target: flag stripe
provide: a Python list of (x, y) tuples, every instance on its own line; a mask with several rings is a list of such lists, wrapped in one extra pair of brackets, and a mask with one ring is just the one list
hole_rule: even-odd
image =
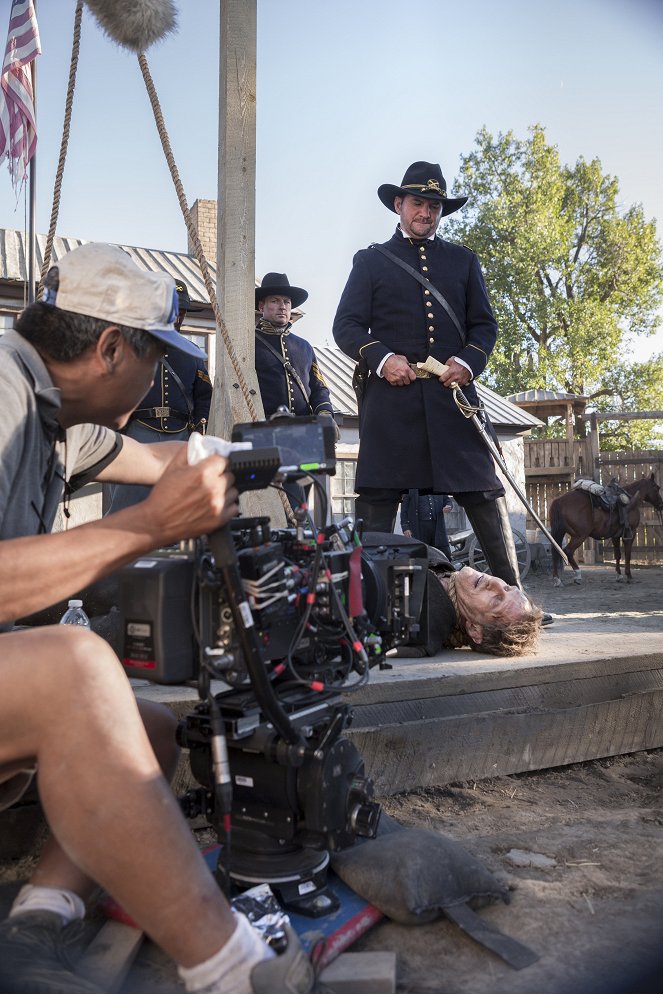
[(8, 36), (0, 82), (0, 163), (7, 158), (12, 183), (17, 190), (26, 178), (29, 161), (35, 152), (37, 140), (33, 90), (29, 65), (41, 51), (38, 29), (32, 0), (13, 0), (10, 17)]

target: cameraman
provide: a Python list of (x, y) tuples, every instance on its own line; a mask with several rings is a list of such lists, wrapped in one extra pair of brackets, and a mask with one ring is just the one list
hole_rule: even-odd
[[(237, 494), (226, 460), (216, 455), (190, 467), (183, 443), (142, 444), (117, 434), (149, 388), (165, 348), (188, 350), (191, 344), (176, 332), (177, 302), (172, 278), (142, 271), (117, 247), (89, 243), (64, 256), (48, 274), (44, 300), (26, 308), (0, 343), (0, 379), (3, 401), (0, 417), (0, 628), (0, 768), (0, 809), (18, 799), (38, 769), (40, 797), (53, 838), (48, 854), (0, 927), (0, 988), (4, 993), (99, 994), (99, 988), (75, 976), (65, 955), (94, 882), (107, 890), (178, 965), (187, 990), (229, 994), (286, 989), (283, 971), (290, 970), (288, 990), (309, 991), (310, 968), (295, 943), (277, 960), (243, 917), (234, 916), (207, 868), (159, 766), (122, 667), (109, 645), (85, 628), (54, 626), (10, 631), (12, 622), (65, 598), (152, 549), (216, 530), (237, 513)], [(140, 504), (64, 532), (50, 534), (59, 501), (75, 488), (93, 480), (154, 486), (149, 496)]]

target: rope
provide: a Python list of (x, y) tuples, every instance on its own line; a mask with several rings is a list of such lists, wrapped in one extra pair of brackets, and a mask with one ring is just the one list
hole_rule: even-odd
[[(190, 213), (166, 128), (157, 93), (151, 75), (145, 53), (139, 53), (138, 60), (145, 83), (161, 142), (171, 175), (195, 257), (200, 267), (217, 325), (248, 409), (252, 421), (259, 421), (259, 416), (219, 306), (216, 294), (216, 288), (210, 272), (208, 263), (203, 251), (196, 227)], [(278, 492), (288, 521), (293, 521), (292, 509), (285, 494)]]
[(145, 54), (141, 53), (137, 58), (144, 78), (165, 156), (171, 173), (186, 226), (196, 258), (199, 263), (216, 321), (253, 421), (258, 420), (258, 415), (240, 364), (219, 307), (214, 283), (201, 245), (196, 227), (193, 222), (173, 155), (169, 138), (165, 126), (159, 101), (149, 69)]
[(66, 100), (62, 139), (54, 186), (52, 209), (49, 229), (46, 243), (37, 296), (39, 299), (43, 286), (44, 280), (49, 268), (60, 205), (61, 189), (69, 138), (74, 93), (80, 45), (81, 20), (82, 16), (83, 0), (78, 0), (75, 15), (73, 41), (69, 77)]

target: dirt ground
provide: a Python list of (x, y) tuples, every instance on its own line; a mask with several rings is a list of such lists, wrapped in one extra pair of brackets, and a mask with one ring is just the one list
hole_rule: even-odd
[[(384, 810), (405, 825), (437, 830), (458, 841), (511, 889), (511, 902), (482, 909), (481, 918), (502, 932), (520, 940), (540, 956), (537, 962), (518, 972), (463, 934), (457, 926), (445, 918), (428, 925), (406, 927), (389, 922), (379, 925), (353, 946), (353, 950), (395, 950), (398, 955), (397, 994), (661, 994), (663, 985), (663, 749), (543, 771), (423, 790), (384, 799)], [(525, 585), (567, 631), (582, 630), (589, 617), (619, 637), (635, 631), (663, 632), (663, 567), (635, 568), (633, 584), (616, 584), (609, 566), (586, 568), (584, 584), (576, 586), (565, 572), (565, 587), (553, 588), (547, 572), (531, 570)], [(146, 944), (139, 962), (122, 989), (124, 994), (169, 994), (176, 989), (173, 969), (155, 949)], [(0, 863), (0, 912), (29, 870), (32, 856)]]
[[(398, 994), (530, 994), (660, 994), (663, 990), (663, 749), (547, 770), (417, 791), (384, 800), (384, 809), (404, 825), (431, 828), (457, 840), (510, 887), (512, 903), (483, 909), (480, 916), (501, 931), (525, 943), (541, 957), (536, 963), (518, 972), (478, 945), (449, 920), (408, 928), (391, 923), (379, 925), (353, 948), (398, 950)], [(608, 565), (583, 568), (583, 582), (579, 586), (565, 570), (563, 587), (554, 589), (546, 569), (530, 571), (524, 585), (555, 618), (556, 627), (581, 632), (590, 621), (620, 638), (636, 631), (663, 632), (663, 567), (634, 567), (632, 584), (614, 582), (614, 569)], [(532, 855), (514, 856), (513, 849)]]

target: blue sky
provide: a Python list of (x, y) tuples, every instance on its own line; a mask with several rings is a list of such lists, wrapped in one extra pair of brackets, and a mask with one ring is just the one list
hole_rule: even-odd
[[(260, 278), (267, 270), (286, 271), (291, 282), (311, 291), (299, 329), (315, 344), (332, 344), (331, 322), (356, 249), (390, 236), (395, 218), (377, 200), (376, 189), (383, 182), (399, 183), (408, 164), (418, 158), (440, 162), (452, 193), (461, 155), (470, 151), (479, 128), (526, 135), (528, 126), (540, 122), (566, 162), (599, 157), (604, 170), (619, 177), (622, 204), (642, 203), (647, 219), (657, 218), (659, 237), (663, 236), (663, 4), (656, 0), (559, 0), (554, 4), (525, 0), (478, 0), (465, 7), (442, 0), (258, 0), (257, 161), (256, 273)], [(108, 41), (85, 9), (76, 97), (58, 234), (185, 252), (186, 232), (155, 127), (136, 57)], [(187, 198), (217, 198), (219, 0), (179, 0), (179, 32), (147, 53)], [(47, 231), (64, 109), (75, 0), (36, 0), (43, 52), (38, 65), (38, 231)], [(0, 169), (0, 225), (23, 228), (24, 202), (17, 206), (4, 164)], [(633, 350), (638, 359), (663, 348), (663, 330)], [(10, 0), (0, 0), (0, 33), (5, 36)]]

